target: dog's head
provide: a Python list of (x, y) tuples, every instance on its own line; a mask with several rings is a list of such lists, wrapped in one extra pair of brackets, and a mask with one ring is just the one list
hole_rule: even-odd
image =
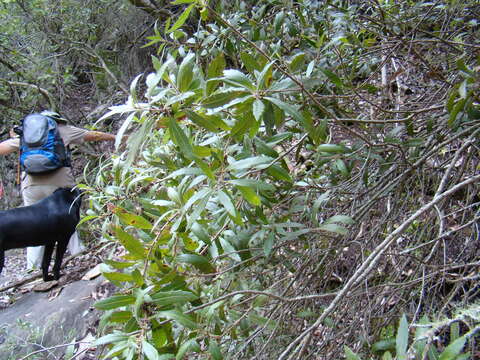
[(64, 188), (59, 188), (54, 191), (54, 194), (58, 194), (65, 197), (70, 199), (81, 198), (81, 197), (84, 193), (84, 191), (78, 188), (62, 187)]
[(84, 191), (80, 189), (76, 188), (60, 188), (56, 190), (55, 189), (54, 195), (63, 198), (63, 199), (69, 206), (71, 212), (73, 209), (73, 213), (77, 213), (78, 214), (80, 209), (82, 197), (84, 193)]
[(71, 193), (77, 200), (77, 197), (80, 201), (82, 199), (80, 198), (84, 195), (85, 191), (78, 188), (73, 188), (72, 190), (71, 188)]

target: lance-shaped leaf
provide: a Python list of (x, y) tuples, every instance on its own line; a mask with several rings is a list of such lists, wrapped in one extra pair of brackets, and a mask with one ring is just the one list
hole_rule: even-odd
[(132, 82), (130, 86), (130, 91), (131, 97), (134, 103), (135, 103), (138, 101), (138, 97), (136, 89), (137, 84), (139, 80), (143, 74), (138, 74)]
[(275, 191), (275, 186), (259, 180), (247, 179), (235, 179), (233, 180), (229, 180), (228, 182), (234, 185), (239, 186), (249, 187), (258, 191)]
[(260, 70), (261, 66), (254, 57), (247, 52), (243, 52), (239, 55), (244, 65), (248, 71), (249, 72), (254, 74), (255, 70)]
[(274, 164), (267, 169), (267, 173), (277, 179), (277, 180), (284, 181), (292, 183), (293, 181), (289, 173), (286, 169), (281, 166)]
[[(465, 344), (467, 338), (465, 335), (461, 337), (450, 343), (440, 355), (439, 360), (451, 360), (458, 359), (458, 354), (459, 356)], [(469, 358), (471, 357), (467, 357), (465, 358)]]
[[(77, 227), (86, 222), (99, 217), (99, 215), (91, 215), (83, 217), (77, 225)], [(1, 197), (1, 189), (0, 187), (0, 199)]]
[(130, 234), (126, 232), (120, 227), (115, 227), (115, 231), (116, 237), (129, 253), (133, 256), (142, 260), (145, 256), (145, 252), (143, 244), (138, 240)]
[(296, 121), (305, 128), (306, 128), (307, 125), (303, 116), (300, 111), (297, 110), (294, 106), (284, 102), (276, 98), (268, 97), (263, 98), (268, 101), (275, 105), (289, 115)]
[(260, 99), (256, 99), (253, 103), (252, 107), (252, 111), (254, 116), (257, 121), (260, 121), (265, 110), (265, 105)]
[(133, 315), (131, 311), (115, 311), (108, 317), (108, 321), (115, 323), (125, 323), (131, 319)]
[(425, 315), (420, 319), (418, 324), (422, 325), (424, 326), (420, 326), (416, 327), (413, 346), (414, 348), (418, 354), (422, 354), (424, 350), (427, 343), (427, 337), (426, 335), (430, 329), (430, 323), (428, 317)]
[(252, 82), (246, 75), (241, 72), (237, 70), (231, 69), (227, 69), (229, 70), (224, 70), (224, 77), (221, 79), (225, 82), (235, 86), (239, 86), (243, 87), (248, 90), (253, 90), (254, 86)]
[(317, 151), (335, 154), (342, 154), (346, 153), (351, 152), (351, 149), (343, 145), (333, 144), (322, 144), (317, 147)]
[(345, 345), (344, 347), (345, 355), (347, 360), (362, 360), (361, 357), (354, 353), (349, 347)]
[(176, 0), (170, 3), (172, 5), (187, 4), (196, 3), (199, 1), (197, 0)]
[(135, 297), (131, 295), (115, 295), (106, 299), (98, 301), (94, 304), (94, 307), (100, 310), (109, 310), (125, 306), (130, 305), (135, 303)]
[(133, 120), (135, 116), (135, 112), (133, 112), (129, 114), (129, 115), (123, 123), (115, 137), (115, 148), (118, 149), (121, 143), (126, 130), (127, 130), (130, 124)]
[(341, 235), (346, 235), (348, 234), (348, 230), (344, 227), (340, 225), (332, 223), (328, 224), (323, 224), (318, 227), (318, 229), (323, 231), (332, 232)]
[(214, 339), (210, 339), (209, 349), (208, 350), (213, 360), (222, 360), (223, 358), (220, 348), (217, 343)]
[(273, 82), (269, 88), (270, 91), (280, 91), (292, 88), (296, 85), (290, 78), (286, 78), (279, 81)]
[(229, 88), (229, 89), (218, 91), (205, 98), (202, 102), (202, 106), (209, 108), (217, 108), (225, 105), (238, 98), (246, 95), (247, 94), (243, 89), (235, 88)]
[(195, 146), (197, 145), (193, 146), (194, 154), (199, 157), (202, 158), (204, 158), (210, 156), (212, 153), (212, 148), (211, 148), (207, 146)]
[(254, 206), (257, 206), (261, 205), (261, 200), (254, 189), (246, 186), (236, 186), (236, 188), (240, 191), (242, 195), (250, 204)]
[(189, 53), (183, 60), (179, 67), (177, 75), (177, 86), (180, 92), (185, 92), (189, 87), (192, 81), (195, 56), (193, 53)]
[(273, 158), (267, 156), (261, 155), (263, 156), (256, 156), (247, 158), (232, 162), (228, 167), (228, 170), (241, 170), (253, 168), (261, 169), (266, 167), (266, 166), (272, 162)]
[(448, 124), (451, 128), (454, 125), (458, 115), (464, 108), (466, 103), (466, 99), (460, 99), (459, 101), (455, 103), (451, 112), (450, 111), (450, 116), (448, 120)]
[(124, 340), (128, 340), (129, 336), (127, 334), (116, 332), (118, 333), (108, 334), (100, 338), (95, 340), (92, 344), (94, 346), (98, 346), (113, 343), (117, 343)]
[(188, 18), (190, 14), (190, 13), (195, 6), (195, 3), (193, 3), (185, 9), (185, 11), (181, 14), (177, 20), (173, 25), (167, 32), (168, 33), (170, 33), (180, 28), (185, 22)]
[(208, 244), (210, 244), (211, 238), (204, 226), (197, 222), (196, 222), (191, 225), (191, 230), (196, 237), (200, 240)]
[(191, 351), (195, 352), (199, 352), (201, 350), (199, 345), (198, 344), (195, 339), (190, 339), (181, 345), (179, 349), (175, 358), (176, 360), (180, 360), (184, 359), (186, 354)]
[(134, 262), (123, 262), (111, 260), (106, 259), (108, 260), (104, 260), (104, 263), (114, 268), (119, 269), (124, 269), (132, 266), (136, 263)]
[(194, 204), (198, 201), (204, 198), (209, 198), (212, 190), (208, 188), (204, 188), (192, 195), (185, 204), (182, 210), (186, 213), (192, 206)]
[(191, 228), (189, 227), (199, 218), (201, 214), (204, 210), (209, 200), (210, 193), (209, 195), (203, 198), (198, 202), (194, 208), (193, 212), (188, 216), (187, 221), (187, 228)]
[(179, 103), (191, 97), (196, 94), (192, 91), (189, 91), (185, 92), (175, 96), (169, 98), (165, 104), (166, 107)]
[(166, 311), (161, 311), (155, 314), (161, 318), (165, 318), (176, 321), (177, 322), (183, 326), (191, 329), (195, 329), (198, 328), (198, 325), (191, 316), (183, 314), (182, 312), (175, 310), (170, 310)]
[(216, 77), (218, 77), (222, 75), (225, 68), (226, 64), (225, 58), (223, 53), (220, 53), (212, 60), (208, 67), (207, 72), (207, 78), (210, 79)]
[(158, 360), (159, 358), (159, 354), (155, 347), (148, 342), (144, 339), (142, 342), (142, 351), (148, 360)]
[(268, 257), (270, 255), (273, 248), (274, 240), (275, 240), (275, 236), (273, 232), (270, 232), (267, 236), (264, 241), (263, 248), (265, 256), (267, 256)]
[(159, 360), (169, 360), (176, 359), (176, 356), (173, 354), (171, 354), (167, 353), (169, 354), (164, 354), (158, 355), (160, 356), (156, 359)]
[(315, 61), (313, 60), (308, 64), (307, 68), (306, 73), (305, 72), (307, 78), (310, 77), (314, 69)]
[(408, 323), (405, 314), (403, 314), (401, 318), (396, 338), (396, 349), (397, 359), (402, 360), (406, 360), (407, 358), (408, 336)]
[(281, 27), (284, 22), (285, 17), (285, 13), (282, 11), (281, 11), (277, 13), (274, 20), (274, 25), (275, 33), (277, 33), (279, 32)]
[(242, 260), (238, 253), (237, 254), (237, 250), (230, 241), (222, 237), (219, 238), (219, 239), (221, 246), (223, 249), (224, 253), (228, 254), (229, 257), (234, 260), (239, 262)]
[(189, 119), (197, 125), (206, 129), (213, 132), (217, 132), (221, 130), (229, 130), (230, 128), (219, 116), (211, 115), (206, 115), (195, 112), (188, 110), (184, 110), (185, 113)]
[(342, 88), (344, 85), (342, 81), (338, 75), (327, 69), (322, 69), (321, 71), (326, 75), (329, 80), (337, 86), (337, 87)]
[(246, 133), (254, 126), (256, 122), (254, 117), (252, 113), (251, 112), (247, 112), (241, 117), (237, 118), (235, 124), (231, 130), (231, 136), (237, 138), (235, 139), (239, 139)]
[(255, 138), (254, 141), (257, 151), (262, 154), (266, 155), (273, 158), (277, 158), (279, 154), (278, 153), (277, 151), (273, 149), (273, 148), (263, 141), (257, 138)]
[(202, 170), (198, 168), (193, 168), (187, 167), (189, 168), (182, 168), (171, 173), (166, 177), (162, 180), (165, 180), (173, 178), (186, 176), (193, 175), (198, 175), (202, 174)]
[(121, 221), (127, 225), (133, 226), (140, 229), (150, 230), (152, 228), (152, 224), (142, 216), (134, 214), (128, 212), (124, 209), (119, 207), (117, 207), (114, 212), (120, 219)]
[(388, 338), (390, 339), (385, 339), (378, 341), (373, 344), (371, 348), (373, 352), (377, 353), (379, 352), (383, 352), (393, 350), (391, 351), (395, 350), (396, 342), (395, 338)]
[(184, 263), (192, 265), (204, 273), (210, 273), (215, 272), (215, 268), (212, 266), (207, 258), (203, 256), (195, 254), (182, 254), (177, 257), (177, 261), (180, 263)]
[(264, 67), (258, 76), (257, 83), (257, 89), (264, 89), (268, 88), (271, 82), (272, 76), (272, 70), (273, 62), (270, 62)]
[(324, 222), (325, 224), (334, 223), (340, 223), (350, 225), (354, 224), (355, 222), (351, 217), (344, 215), (336, 215), (334, 216), (329, 218)]
[(127, 282), (131, 282), (134, 280), (133, 279), (132, 275), (127, 273), (113, 272), (104, 272), (102, 273), (104, 277), (111, 281)]
[(208, 80), (206, 84), (206, 95), (210, 95), (217, 87), (220, 82), (221, 81), (217, 79), (222, 75), (224, 68), (225, 70), (226, 62), (222, 52), (215, 57), (209, 65), (207, 71), (207, 78)]
[(288, 65), (291, 71), (294, 72), (298, 70), (304, 65), (305, 61), (305, 53), (301, 52), (296, 54), (291, 58), (291, 59)]
[(192, 144), (186, 135), (178, 124), (174, 118), (170, 118), (168, 124), (169, 129), (173, 142), (178, 146), (180, 150), (187, 158), (191, 159), (194, 157)]
[(152, 295), (151, 296), (151, 301), (156, 304), (160, 306), (181, 305), (198, 299), (198, 296), (189, 291), (177, 290), (172, 291), (161, 291)]
[(205, 162), (200, 158), (199, 157), (194, 155), (193, 158), (193, 159), (197, 165), (203, 172), (204, 174), (212, 180), (214, 181), (216, 180), (213, 172), (206, 162)]
[(227, 210), (228, 214), (232, 216), (232, 217), (236, 217), (237, 213), (235, 207), (235, 206), (230, 198), (223, 190), (219, 190), (217, 193), (218, 200), (221, 205)]
[(351, 174), (350, 173), (345, 162), (341, 159), (336, 159), (335, 161), (335, 165), (338, 170), (343, 175), (341, 176), (347, 177)]

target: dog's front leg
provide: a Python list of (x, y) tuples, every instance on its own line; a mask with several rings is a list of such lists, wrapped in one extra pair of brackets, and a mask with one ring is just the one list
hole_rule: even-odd
[(64, 255), (66, 251), (69, 239), (69, 237), (62, 237), (57, 243), (56, 254), (55, 261), (53, 269), (53, 275), (55, 280), (58, 280), (60, 277), (60, 270)]
[(54, 243), (50, 243), (45, 246), (45, 248), (42, 263), (42, 267), (43, 279), (45, 282), (53, 280), (53, 277), (48, 274), (48, 271), (54, 247)]
[(5, 256), (5, 252), (2, 248), (2, 250), (0, 250), (0, 273), (1, 275), (4, 266)]

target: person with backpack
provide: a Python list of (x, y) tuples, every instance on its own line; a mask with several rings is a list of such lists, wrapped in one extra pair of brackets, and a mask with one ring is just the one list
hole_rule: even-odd
[[(19, 137), (13, 137), (0, 143), (0, 155), (6, 155), (19, 150), (20, 154), (19, 158), (22, 170), (21, 183), (21, 190), (24, 206), (31, 205), (50, 195), (60, 187), (75, 187), (75, 180), (72, 172), (69, 145), (93, 141), (115, 141), (115, 135), (103, 132), (88, 130), (69, 125), (65, 119), (55, 112), (46, 110), (39, 113), (30, 114), (23, 119), (22, 126), (15, 129)], [(40, 268), (43, 256), (44, 246), (27, 248), (27, 269)], [(70, 239), (68, 247), (71, 256), (84, 250), (76, 231)]]

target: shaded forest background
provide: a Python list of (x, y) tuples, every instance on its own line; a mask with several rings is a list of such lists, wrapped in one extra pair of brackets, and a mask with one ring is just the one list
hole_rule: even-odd
[[(98, 156), (99, 149), (85, 148), (77, 166), (78, 177), (90, 199), (83, 223), (113, 255), (104, 261), (103, 274), (121, 289), (115, 295), (96, 304), (106, 314), (100, 323), (97, 343), (106, 358), (130, 359), (209, 358), (295, 359), (370, 358), (463, 359), (479, 357), (478, 341), (479, 319), (479, 140), (480, 6), (477, 1), (398, 1), (390, 0), (272, 1), (102, 1), (0, 0), (0, 134), (28, 113), (48, 107), (58, 110), (76, 125), (118, 133), (117, 152)], [(14, 184), (16, 162), (13, 155), (0, 164), (1, 178), (6, 194), (0, 201), (5, 208), (19, 203)], [(119, 145), (123, 134), (129, 134), (126, 149)]]

